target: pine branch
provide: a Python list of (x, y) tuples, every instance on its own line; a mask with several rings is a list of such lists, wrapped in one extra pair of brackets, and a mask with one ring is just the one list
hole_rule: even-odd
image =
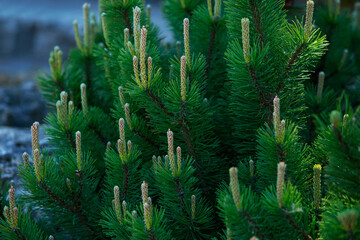
[(331, 78), (337, 74), (339, 73), (339, 69), (335, 69), (334, 71), (329, 74), (325, 76), (325, 80), (327, 80)]
[(52, 192), (43, 182), (40, 182), (39, 184), (42, 189), (56, 202), (61, 206), (71, 211), (73, 211), (73, 207), (67, 203), (59, 197)]
[(91, 89), (91, 68), (90, 70), (91, 65), (91, 61), (89, 57), (87, 55), (85, 58), (85, 74), (86, 84), (88, 89)]
[(66, 90), (65, 89), (61, 83), (55, 78), (53, 78), (53, 80), (57, 85), (59, 87), (59, 91), (61, 92)]
[(179, 183), (179, 179), (178, 177), (174, 179), (176, 187), (176, 189), (178, 196), (179, 201), (181, 206), (184, 213), (186, 213), (185, 209), (184, 196), (184, 192), (182, 191), (182, 187), (180, 181)]
[(148, 230), (146, 228), (146, 232), (148, 233), (149, 240), (156, 240), (155, 235), (153, 232), (152, 227)]
[(126, 28), (130, 29), (129, 30), (129, 34), (131, 35), (133, 31), (132, 32), (132, 27), (128, 13), (126, 10), (123, 10), (123, 15), (122, 13), (123, 19), (125, 23)]
[(296, 224), (296, 223), (287, 212), (287, 210), (283, 208), (282, 207), (282, 212), (285, 217), (293, 228), (297, 230), (304, 238), (309, 240), (313, 240), (313, 239), (306, 231)]
[[(316, 81), (318, 76), (319, 72), (324, 70), (327, 56), (328, 52), (329, 51), (325, 51), (320, 60), (320, 63), (313, 73), (315, 77), (312, 78)], [(327, 42), (331, 43), (332, 41), (333, 32), (335, 27), (333, 23), (330, 23), (330, 25), (329, 32), (326, 34)]]
[(252, 218), (250, 214), (246, 211), (244, 211), (242, 212), (245, 218), (252, 227), (254, 231), (254, 232), (258, 233), (256, 235), (262, 239), (267, 239), (267, 238), (262, 232), (260, 228), (257, 224)]
[(194, 13), (190, 10), (192, 9), (190, 9), (186, 6), (184, 9), (187, 14), (188, 14), (188, 18), (191, 18), (193, 14)]
[(189, 68), (189, 74), (188, 72), (189, 79), (188, 92), (192, 91), (191, 90), (192, 82), (193, 78), (192, 77), (191, 71)]
[(80, 199), (81, 198), (83, 185), (82, 182), (83, 178), (82, 175), (82, 171), (80, 170), (81, 171), (76, 171), (76, 175), (80, 176), (79, 177), (79, 186), (80, 188), (78, 194), (77, 199)]
[(129, 176), (128, 166), (127, 168), (126, 162), (123, 166), (124, 170), (124, 177), (123, 190), (123, 194), (122, 192), (123, 199), (126, 199), (127, 192), (128, 188)]
[[(190, 155), (196, 159), (194, 148), (192, 143), (191, 140), (189, 131), (187, 127), (186, 111), (186, 107), (184, 103), (182, 103), (181, 121), (180, 124), (184, 139), (185, 142)], [(196, 165), (196, 161), (195, 159), (195, 163)]]
[(265, 42), (264, 35), (263, 26), (261, 21), (260, 12), (255, 2), (255, 0), (251, 0), (249, 1), (252, 12), (253, 17), (255, 25), (256, 30), (259, 35), (260, 39), (261, 46), (265, 46)]
[[(303, 44), (300, 44), (294, 52), (291, 58), (290, 58), (286, 68), (285, 69), (285, 77), (288, 74), (292, 67), (295, 61), (296, 61), (304, 47), (305, 43), (301, 43)], [(282, 88), (282, 84), (281, 83), (277, 89), (277, 93)]]
[(80, 220), (85, 228), (91, 229), (90, 230), (92, 235), (93, 235), (93, 239), (95, 239), (94, 237), (95, 237), (94, 233), (95, 231), (92, 227), (87, 224), (88, 220), (88, 219), (85, 215), (81, 214), (82, 213), (78, 211), (76, 207), (74, 210), (75, 211), (73, 211)]
[(254, 68), (249, 64), (247, 67), (250, 73), (252, 80), (252, 82), (260, 97), (263, 104), (264, 105), (268, 107), (271, 101), (267, 101), (262, 91), (262, 89), (260, 85), (259, 84), (258, 79), (255, 72)]
[(99, 181), (98, 182), (97, 186), (95, 190), (96, 193), (99, 193), (100, 190), (103, 186), (103, 182), (106, 175), (107, 168), (106, 166), (106, 162), (105, 160), (104, 165), (105, 165), (103, 169), (103, 173), (102, 173)]
[(15, 228), (17, 229), (13, 229), (13, 230), (16, 234), (19, 239), (20, 240), (26, 240), (25, 236), (22, 234), (19, 228)]
[[(354, 159), (350, 153), (350, 149), (348, 145), (343, 139), (341, 132), (340, 133), (339, 129), (334, 129), (336, 137), (337, 137), (337, 139), (341, 145), (341, 148), (342, 146), (344, 152), (346, 155), (351, 161), (356, 163), (357, 161), (358, 160)], [(360, 167), (360, 166), (358, 167), (359, 169)]]
[[(310, 143), (313, 143), (317, 135), (315, 129), (316, 131), (316, 127), (314, 121), (310, 121), (310, 128), (309, 135), (310, 133), (309, 139), (310, 137)], [(316, 112), (315, 114), (317, 114)]]
[(107, 145), (107, 141), (103, 135), (101, 133), (95, 126), (91, 125), (90, 124), (90, 129), (94, 131), (94, 132), (101, 141), (105, 146)]
[(175, 114), (170, 112), (165, 106), (165, 105), (153, 92), (148, 89), (146, 89), (146, 93), (150, 96), (151, 100), (162, 110), (163, 110), (164, 113), (172, 117), (173, 117), (177, 116)]
[(133, 133), (134, 134), (145, 140), (147, 142), (152, 146), (158, 149), (159, 151), (159, 146), (156, 144), (150, 139), (138, 131), (134, 129), (131, 129), (131, 130)]
[(203, 189), (209, 189), (208, 185), (204, 180), (204, 175), (203, 171), (202, 166), (198, 163), (196, 154), (191, 140), (189, 131), (187, 127), (186, 110), (186, 106), (184, 102), (182, 104), (181, 121), (179, 122), (181, 131), (190, 156), (193, 158), (193, 162), (198, 174), (201, 185)]
[(279, 160), (279, 162), (285, 162), (286, 158), (285, 160), (286, 152), (285, 154), (283, 147), (282, 149), (282, 144), (277, 143), (276, 145), (278, 158)]
[(95, 231), (91, 226), (90, 227), (87, 223), (87, 217), (82, 214), (78, 209), (76, 206), (73, 206), (67, 203), (51, 191), (47, 186), (47, 185), (42, 182), (39, 183), (39, 184), (42, 189), (56, 202), (61, 206), (67, 209), (76, 214), (76, 215), (80, 220), (85, 228), (88, 228), (91, 232), (93, 235)]
[[(304, 48), (305, 43), (302, 43), (301, 45), (297, 47), (292, 56), (289, 60), (287, 65), (285, 69), (284, 76), (285, 77), (287, 76), (296, 60), (297, 60), (301, 52)], [(284, 86), (284, 81), (280, 82), (276, 89), (274, 94), (271, 98), (271, 100), (276, 96), (278, 95), (280, 91)]]
[(216, 32), (215, 28), (217, 23), (215, 23), (212, 25), (212, 29), (210, 37), (209, 46), (209, 50), (207, 59), (206, 68), (206, 76), (210, 75), (209, 74), (210, 66), (212, 59), (213, 51), (215, 43), (216, 33)]
[(75, 142), (72, 137), (72, 134), (67, 128), (66, 132), (65, 132), (69, 142), (70, 142), (71, 145), (73, 149), (76, 149), (76, 145)]

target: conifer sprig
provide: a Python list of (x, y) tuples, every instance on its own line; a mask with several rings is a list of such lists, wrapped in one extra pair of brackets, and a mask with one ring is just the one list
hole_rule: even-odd
[(324, 72), (320, 72), (318, 78), (317, 96), (318, 103), (319, 102), (320, 102), (322, 97), (324, 82), (325, 78), (325, 74)]
[(82, 51), (83, 51), (83, 48), (80, 38), (78, 23), (78, 22), (79, 21), (75, 20), (74, 19), (73, 24), (75, 36), (75, 40), (78, 48)]
[(36, 149), (40, 149), (39, 140), (39, 122), (34, 122), (32, 126), (31, 127), (31, 134), (32, 142), (32, 146), (33, 156), (34, 154)]
[(338, 70), (339, 69), (340, 71), (343, 67), (347, 59), (348, 53), (349, 53), (348, 49), (344, 49), (344, 51), (340, 62)]
[(141, 75), (140, 73), (141, 78), (141, 82), (142, 86), (146, 89), (148, 86), (148, 81), (146, 73), (146, 65), (145, 61), (146, 57), (146, 45), (147, 31), (144, 25), (143, 28), (141, 30), (140, 49), (140, 63)]
[(214, 16), (216, 16), (220, 17), (221, 13), (221, 0), (215, 0), (214, 11)]
[(304, 30), (304, 34), (306, 38), (309, 38), (311, 29), (313, 24), (312, 21), (313, 21), (314, 3), (312, 0), (308, 0), (307, 3), (306, 14)]
[(189, 20), (188, 18), (185, 18), (183, 22), (184, 32), (184, 41), (185, 55), (187, 64), (190, 70), (191, 61), (190, 56), (190, 38), (189, 31), (190, 27)]
[(81, 143), (81, 134), (78, 130), (76, 133), (76, 152), (77, 166), (78, 170), (82, 171), (81, 170), (82, 168), (82, 160)]
[(230, 177), (230, 186), (233, 199), (233, 200), (238, 211), (241, 211), (242, 209), (240, 195), (239, 189), (238, 172), (237, 168), (233, 167), (229, 169)]
[(41, 171), (40, 167), (41, 169), (40, 158), (40, 153), (39, 149), (35, 149), (33, 157), (35, 173), (37, 180), (39, 183), (41, 180)]
[(119, 196), (119, 188), (120, 187), (116, 186), (114, 188), (114, 209), (119, 222), (121, 223), (122, 219), (121, 213), (121, 209), (120, 205), (121, 207)]
[(29, 156), (25, 151), (22, 156), (23, 157), (23, 161), (25, 169), (28, 169), (29, 165)]
[(284, 162), (280, 162), (278, 165), (277, 178), (277, 185), (276, 189), (277, 193), (277, 200), (280, 208), (283, 207), (283, 201), (284, 189), (284, 185), (285, 173), (286, 165)]
[(142, 82), (140, 81), (139, 72), (138, 59), (135, 55), (133, 58), (133, 65), (135, 80), (138, 85), (138, 86), (142, 86)]
[(54, 46), (54, 51), (50, 53), (49, 63), (51, 72), (55, 82), (56, 80), (57, 82), (61, 79), (62, 73), (62, 57), (63, 53), (57, 45), (55, 48)]
[(140, 50), (140, 40), (141, 36), (140, 23), (141, 10), (140, 8), (136, 6), (133, 10), (133, 22), (134, 38), (134, 42), (135, 52), (138, 54)]
[[(76, 20), (73, 21), (73, 24), (75, 36), (75, 40), (78, 48), (84, 56), (85, 56), (89, 57), (92, 53), (94, 45), (95, 35), (96, 34), (95, 30), (96, 30), (94, 21), (90, 19), (90, 4), (88, 3), (84, 3), (83, 6), (83, 38), (81, 42), (78, 24), (78, 21)], [(103, 15), (102, 18), (102, 24), (106, 23), (106, 22)], [(105, 33), (107, 29), (103, 26)]]
[(184, 56), (182, 56), (181, 59), (180, 71), (181, 77), (181, 97), (182, 101), (185, 101), (186, 99), (186, 57)]
[(249, 64), (250, 58), (250, 49), (249, 24), (249, 19), (247, 18), (243, 18), (242, 20), (241, 18), (242, 32), (242, 40), (243, 48), (244, 58), (246, 63)]
[(15, 203), (15, 189), (12, 185), (8, 192), (9, 194), (9, 207), (5, 206), (4, 209), (4, 215), (5, 219), (10, 226), (13, 230), (13, 231), (17, 231), (18, 230), (14, 230), (18, 227), (18, 216), (19, 214), (18, 209)]
[(83, 36), (84, 36), (83, 44), (85, 49), (88, 50), (86, 49), (90, 48), (90, 13), (90, 4), (88, 3), (84, 3), (83, 8), (84, 26), (83, 30), (84, 30)]
[(314, 207), (315, 209), (319, 209), (321, 202), (321, 165), (317, 164), (313, 166), (314, 173), (313, 178), (313, 182), (314, 200)]
[(87, 84), (83, 83), (80, 85), (81, 93), (81, 103), (83, 112), (85, 116), (88, 116), (88, 111), (87, 98), (86, 89), (86, 85)]
[(173, 132), (169, 129), (167, 133), (168, 143), (168, 154), (170, 162), (171, 171), (173, 176), (175, 177), (177, 175), (177, 171), (176, 166), (174, 154), (173, 139)]
[(130, 37), (129, 29), (127, 28), (125, 28), (124, 31), (124, 48), (127, 49), (127, 45), (129, 41)]
[(127, 122), (128, 125), (131, 130), (132, 128), (132, 124), (130, 112), (130, 104), (128, 103), (127, 102), (124, 106), (125, 114)]
[[(108, 44), (110, 44), (109, 40), (110, 42), (109, 31), (107, 21), (107, 16), (105, 12), (104, 12), (99, 16), (101, 16), (101, 20), (103, 33), (105, 42)], [(79, 48), (79, 45), (78, 46)]]
[(281, 137), (281, 129), (280, 112), (280, 100), (276, 95), (273, 101), (274, 105), (273, 118), (273, 122), (275, 133), (275, 137), (280, 143)]

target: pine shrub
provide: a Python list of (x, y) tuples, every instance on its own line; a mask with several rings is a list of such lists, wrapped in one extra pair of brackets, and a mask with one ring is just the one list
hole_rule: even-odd
[[(174, 43), (163, 44), (158, 28), (151, 22), (151, 7), (140, 0), (99, 0), (100, 15), (90, 14), (90, 3), (83, 4), (84, 21), (73, 21), (76, 46), (64, 62), (60, 47), (55, 47), (49, 59), (51, 73), (39, 77), (38, 83), (51, 111), (45, 119), (45, 129), (52, 148), (47, 150), (39, 144), (39, 123), (35, 122), (31, 128), (33, 153), (24, 153), (19, 172), (23, 193), (15, 195), (16, 184), (3, 186), (1, 204), (4, 210), (0, 231), (2, 239), (218, 239), (360, 239), (360, 189), (359, 114), (356, 108), (358, 50), (355, 46), (359, 22), (356, 9), (354, 21), (337, 5), (314, 11), (314, 1), (308, 0), (301, 20), (291, 15), (285, 10), (285, 3), (277, 0), (206, 0), (164, 0), (163, 10), (175, 37)], [(346, 39), (340, 35), (340, 29), (346, 29)]]

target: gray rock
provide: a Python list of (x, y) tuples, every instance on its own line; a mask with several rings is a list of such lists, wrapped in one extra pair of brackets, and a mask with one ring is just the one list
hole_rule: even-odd
[[(31, 155), (32, 151), (31, 139), (31, 135), (30, 128), (20, 128), (4, 127), (0, 127), (0, 167), (2, 174), (2, 180), (13, 180), (17, 183), (19, 179), (17, 175), (18, 171), (17, 169), (22, 161), (22, 155), (25, 151)], [(48, 147), (48, 141), (44, 134), (43, 126), (40, 126), (40, 139), (39, 139), (41, 147)]]
[(10, 86), (0, 87), (0, 125), (4, 126), (27, 127), (31, 125), (35, 120), (42, 121), (46, 114), (46, 105), (39, 92), (35, 83), (33, 82), (26, 82), (18, 86)]

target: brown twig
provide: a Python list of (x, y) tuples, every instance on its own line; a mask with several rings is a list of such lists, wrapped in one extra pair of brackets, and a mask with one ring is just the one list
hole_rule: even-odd
[(105, 138), (97, 128), (92, 125), (90, 126), (90, 130), (91, 128), (100, 140), (106, 147), (107, 143), (107, 142)]
[(147, 142), (152, 146), (158, 149), (159, 151), (159, 149), (158, 145), (154, 143), (151, 139), (148, 138), (138, 131), (133, 129), (131, 131), (136, 135), (143, 139)]
[(261, 20), (260, 13), (258, 8), (254, 0), (251, 0), (249, 1), (252, 12), (253, 18), (255, 23), (255, 27), (257, 32), (259, 35), (260, 40), (261, 44), (261, 46), (265, 46), (265, 41), (263, 27)]
[(92, 233), (95, 232), (93, 228), (87, 224), (87, 217), (82, 214), (78, 209), (76, 206), (73, 206), (67, 203), (59, 197), (52, 192), (43, 182), (40, 182), (39, 184), (42, 189), (56, 202), (61, 206), (76, 214), (76, 215), (80, 220), (85, 228), (88, 228)]
[(247, 211), (244, 211), (242, 212), (245, 218), (251, 226), (254, 231), (254, 232), (258, 233), (256, 235), (261, 239), (266, 239), (265, 235), (262, 232), (260, 228), (257, 223), (253, 220), (251, 216)]
[(188, 75), (189, 79), (188, 90), (189, 93), (191, 90), (192, 83), (193, 79), (192, 76), (191, 69), (189, 69)]
[(70, 142), (71, 145), (73, 149), (76, 149), (76, 145), (74, 140), (73, 140), (71, 132), (69, 130), (65, 130), (67, 131), (65, 132), (69, 142)]
[(19, 239), (20, 240), (26, 240), (25, 236), (22, 234), (19, 228), (15, 228), (17, 229), (13, 229), (13, 230), (16, 234)]
[(163, 110), (164, 113), (172, 117), (173, 117), (177, 116), (175, 114), (170, 112), (165, 106), (165, 105), (153, 92), (148, 89), (146, 89), (146, 92), (148, 95), (157, 106), (162, 110)]
[(153, 232), (152, 227), (148, 230), (146, 228), (146, 230), (148, 234), (149, 240), (156, 240), (155, 235)]
[[(324, 71), (327, 55), (329, 51), (325, 51), (325, 52), (322, 56), (320, 60), (320, 63), (313, 73), (312, 77), (313, 79), (313, 83), (317, 83), (316, 82), (318, 79), (318, 75), (320, 71)], [(331, 43), (332, 41), (333, 32), (334, 28), (335, 27), (333, 23), (330, 23), (329, 30), (330, 31), (326, 34), (327, 42)]]
[[(105, 167), (103, 169), (103, 173), (102, 173), (99, 181), (95, 190), (96, 193), (98, 193), (102, 187), (103, 186), (102, 183), (104, 180), (106, 174), (105, 173), (107, 169), (106, 164), (105, 162)], [(101, 198), (101, 195), (100, 196)]]
[(127, 200), (126, 199), (127, 192), (128, 188), (129, 174), (128, 168), (126, 164), (126, 162), (123, 166), (124, 170), (124, 175), (123, 179), (124, 177), (123, 190), (123, 194), (122, 192), (123, 199)]
[(65, 202), (65, 201), (61, 199), (50, 190), (44, 183), (40, 182), (39, 184), (42, 189), (56, 202), (61, 206), (71, 211), (73, 211), (73, 207), (69, 204)]
[[(287, 66), (285, 68), (284, 77), (287, 76), (296, 60), (297, 60), (300, 54), (304, 47), (304, 43), (302, 43), (294, 52), (292, 56), (289, 60)], [(275, 96), (279, 94), (280, 90), (284, 87), (284, 81), (280, 82), (275, 91), (275, 95), (274, 93), (269, 100), (270, 103), (274, 98)]]
[(335, 128), (334, 127), (335, 134), (338, 140), (341, 145), (341, 148), (342, 146), (344, 152), (349, 159), (353, 162), (356, 162), (356, 160), (352, 157), (350, 153), (350, 149), (347, 143), (345, 142), (339, 129)]
[(90, 58), (89, 56), (85, 56), (85, 77), (86, 81), (87, 89), (90, 89), (91, 81), (91, 63)]
[(268, 106), (269, 105), (269, 101), (267, 101), (262, 90), (261, 86), (259, 84), (258, 79), (255, 72), (254, 68), (249, 64), (247, 67), (249, 71), (251, 76), (252, 82), (256, 90), (259, 95), (262, 102), (264, 106)]
[(182, 134), (188, 150), (189, 154), (196, 159), (195, 153), (191, 140), (189, 131), (187, 127), (186, 110), (186, 106), (184, 102), (182, 104), (181, 118), (180, 127), (182, 131)]
[(175, 182), (176, 190), (178, 195), (178, 199), (182, 209), (184, 213), (186, 213), (185, 209), (184, 196), (184, 192), (182, 191), (182, 187), (178, 177), (177, 176), (174, 180)]
[(81, 198), (83, 186), (82, 181), (83, 180), (82, 171), (80, 170), (81, 171), (77, 171), (75, 174), (79, 176), (79, 187), (80, 187), (77, 197), (77, 199), (80, 199)]
[(304, 47), (304, 43), (302, 43), (295, 51), (292, 56), (289, 60), (289, 61), (286, 68), (285, 69), (285, 75), (287, 75), (291, 69), (293, 65), (299, 56)]
[(296, 223), (287, 212), (287, 210), (286, 209), (282, 209), (282, 212), (285, 217), (288, 221), (290, 225), (300, 233), (301, 233), (301, 234), (304, 238), (309, 240), (313, 240), (313, 239), (306, 231), (296, 224)]
[(131, 35), (132, 33), (132, 29), (128, 13), (125, 8), (123, 11), (122, 17), (123, 15), (123, 19), (125, 23), (126, 28), (130, 29), (129, 30), (129, 34)]
[(216, 30), (215, 29), (216, 25), (215, 25), (216, 23), (215, 22), (213, 26), (212, 24), (212, 29), (210, 37), (209, 46), (209, 50), (207, 59), (206, 68), (206, 72), (205, 70), (207, 77), (209, 74), (210, 66), (212, 59), (213, 52), (215, 41), (216, 34)]
[(277, 151), (279, 162), (285, 162), (286, 158), (285, 160), (286, 153), (284, 153), (284, 149), (281, 147), (283, 147), (282, 144), (277, 143), (276, 145)]
[(65, 89), (59, 81), (60, 80), (55, 79), (54, 77), (53, 80), (57, 85), (59, 88), (60, 92), (64, 91)]

